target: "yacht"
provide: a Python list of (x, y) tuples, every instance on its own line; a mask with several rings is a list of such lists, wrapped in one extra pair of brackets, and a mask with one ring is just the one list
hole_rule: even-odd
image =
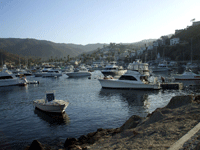
[(42, 70), (39, 71), (34, 73), (35, 77), (41, 77), (50, 70), (53, 68), (49, 66), (45, 66)]
[(42, 77), (58, 77), (62, 76), (62, 72), (57, 70), (51, 69), (49, 70), (45, 73), (42, 74)]
[(165, 61), (162, 62), (157, 65), (159, 66), (155, 66), (151, 68), (152, 72), (160, 72), (169, 71), (170, 69), (169, 67), (168, 69), (167, 62)]
[[(157, 90), (161, 88), (160, 85), (160, 83), (156, 80), (158, 79), (151, 76), (150, 75), (148, 69), (148, 64), (139, 62), (138, 61), (131, 64), (129, 64), (129, 70), (124, 74), (117, 79), (105, 77), (103, 79), (99, 79), (100, 85), (101, 83), (102, 88), (106, 88), (121, 89), (150, 89)], [(133, 70), (130, 70), (131, 69)]]
[(175, 80), (200, 80), (200, 75), (194, 73), (189, 69), (187, 67), (183, 74), (175, 74), (171, 76), (173, 76)]
[(77, 68), (76, 69), (75, 67), (74, 72), (69, 72), (65, 74), (68, 75), (70, 77), (78, 77), (87, 76), (91, 76), (91, 74), (86, 67), (82, 66)]
[(19, 78), (16, 77), (12, 72), (7, 69), (6, 65), (4, 65), (1, 72), (0, 73), (0, 86), (6, 86), (19, 85), (20, 81)]
[(116, 65), (116, 62), (111, 62), (110, 64), (106, 65), (106, 67), (102, 70), (101, 71), (104, 76), (110, 76), (108, 75), (115, 77), (113, 76), (118, 76), (122, 75), (128, 71), (126, 69), (125, 71), (121, 65), (120, 67)]

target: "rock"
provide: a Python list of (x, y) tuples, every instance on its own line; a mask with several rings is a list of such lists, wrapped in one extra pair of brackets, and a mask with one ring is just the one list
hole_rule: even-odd
[(144, 123), (147, 125), (153, 123), (154, 123), (161, 120), (166, 116), (161, 113), (161, 109), (159, 108), (157, 109), (153, 112), (151, 112), (153, 113), (149, 115), (147, 119)]
[(78, 140), (75, 138), (67, 138), (64, 144), (64, 147), (67, 148), (72, 148), (76, 147), (76, 144), (78, 144)]
[(134, 115), (130, 117), (120, 128), (121, 131), (132, 128), (134, 128), (141, 122), (142, 118), (139, 116)]
[(44, 150), (44, 149), (42, 145), (38, 140), (34, 140), (31, 144), (28, 150)]
[(87, 142), (88, 138), (87, 136), (83, 135), (79, 137), (78, 140), (79, 142), (83, 144)]
[(192, 95), (187, 95), (185, 96), (178, 96), (172, 97), (172, 98), (168, 104), (165, 108), (171, 108), (171, 109), (180, 107), (184, 105), (186, 105), (190, 103), (192, 103), (193, 97)]
[(196, 98), (193, 100), (199, 104), (200, 104), (200, 95), (198, 95), (194, 97)]

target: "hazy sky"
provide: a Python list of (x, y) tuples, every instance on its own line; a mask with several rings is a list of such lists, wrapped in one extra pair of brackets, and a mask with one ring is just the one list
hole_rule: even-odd
[(117, 43), (131, 43), (146, 39), (159, 38), (164, 35), (172, 34), (177, 29), (182, 29), (192, 24), (191, 19), (195, 18), (195, 21), (200, 21), (200, 0), (0, 0), (0, 38), (32, 38), (40, 40), (46, 40), (58, 43), (65, 43), (84, 44), (82, 45), (93, 43), (108, 43), (112, 42)]

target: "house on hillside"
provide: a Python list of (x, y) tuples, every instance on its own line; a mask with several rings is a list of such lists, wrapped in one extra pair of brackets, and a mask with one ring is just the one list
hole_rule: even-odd
[(195, 23), (194, 21), (192, 26), (195, 26), (200, 25), (200, 21), (196, 21)]
[(170, 40), (170, 45), (175, 45), (180, 43), (180, 39), (178, 38), (173, 38), (171, 39)]
[(153, 42), (153, 47), (157, 47), (163, 45), (163, 41), (160, 39), (157, 40)]
[(176, 35), (181, 32), (185, 30), (183, 29), (179, 29), (181, 30), (175, 30), (175, 35)]

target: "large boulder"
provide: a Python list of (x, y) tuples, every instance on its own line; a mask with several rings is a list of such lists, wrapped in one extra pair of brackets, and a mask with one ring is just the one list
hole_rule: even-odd
[(64, 147), (70, 149), (75, 148), (78, 143), (78, 140), (75, 138), (67, 138), (64, 144)]
[(134, 128), (141, 122), (142, 118), (140, 116), (134, 115), (130, 117), (120, 128), (121, 131), (125, 131), (123, 130)]
[(180, 107), (184, 105), (186, 105), (190, 103), (192, 103), (193, 99), (193, 96), (191, 95), (188, 95), (184, 96), (178, 96), (172, 97), (172, 98), (166, 107), (166, 108), (170, 108), (171, 109)]
[(31, 144), (28, 150), (44, 150), (44, 149), (42, 145), (38, 140), (34, 140)]
[(146, 125), (157, 122), (164, 119), (165, 117), (166, 116), (162, 113), (162, 109), (161, 108), (157, 108), (155, 111), (148, 115), (146, 120), (144, 122), (145, 126)]

